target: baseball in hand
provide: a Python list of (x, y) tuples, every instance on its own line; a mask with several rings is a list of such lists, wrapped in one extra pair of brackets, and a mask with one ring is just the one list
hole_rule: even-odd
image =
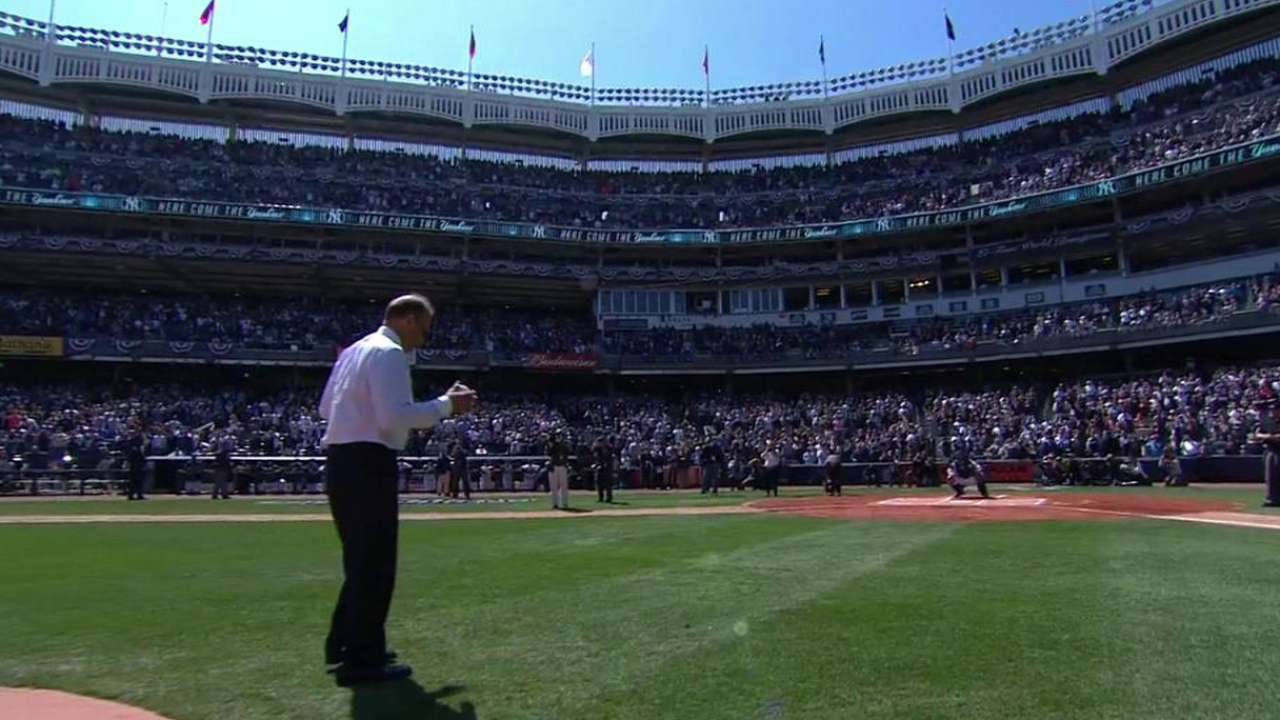
[(476, 400), (476, 395), (474, 391), (460, 382), (455, 382), (446, 394), (450, 401), (455, 415), (461, 415), (470, 412), (474, 407)]

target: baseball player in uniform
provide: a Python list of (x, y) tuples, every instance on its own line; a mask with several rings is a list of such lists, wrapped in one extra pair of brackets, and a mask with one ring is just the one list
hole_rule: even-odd
[(986, 486), (984, 474), (978, 464), (967, 457), (958, 457), (949, 468), (947, 473), (948, 483), (953, 489), (955, 499), (965, 496), (965, 488), (970, 485), (976, 485), (982, 497), (991, 499)]
[(842, 456), (838, 449), (833, 448), (825, 460), (825, 480), (824, 489), (827, 495), (832, 496), (842, 495)]
[(781, 473), (781, 457), (770, 440), (766, 445), (766, 449), (762, 455), (764, 488), (767, 496), (778, 496), (779, 477)]
[(1266, 497), (1263, 507), (1280, 507), (1280, 399), (1267, 399), (1256, 403), (1262, 410), (1262, 415), (1258, 430), (1253, 438), (1265, 447), (1264, 460), (1264, 475), (1266, 487)]
[(553, 509), (569, 510), (569, 494), (568, 471), (569, 449), (563, 438), (557, 435), (551, 440), (548, 450), (550, 461), (549, 483), (553, 501)]

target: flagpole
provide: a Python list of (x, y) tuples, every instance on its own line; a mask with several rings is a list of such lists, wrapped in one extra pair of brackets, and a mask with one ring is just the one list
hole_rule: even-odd
[(212, 43), (212, 34), (217, 13), (216, 12), (216, 3), (214, 9), (210, 14), (207, 33), (206, 46), (206, 63), (212, 63), (212, 52), (213, 48)]
[(944, 5), (944, 17), (947, 23), (948, 47), (948, 69), (949, 75), (954, 75), (954, 41), (951, 30), (952, 26), (948, 10)]
[(595, 106), (596, 92), (596, 77), (598, 64), (596, 56), (595, 42), (592, 40), (591, 47), (591, 100), (590, 102), (591, 106)]
[(50, 43), (55, 41), (54, 19), (55, 11), (55, 4), (56, 0), (50, 0), (49, 7), (49, 18), (46, 27), (46, 41)]
[(710, 108), (710, 91), (709, 68), (709, 46), (704, 45), (704, 66), (705, 88), (704, 102), (706, 107)]
[(340, 77), (345, 78), (347, 67), (347, 53), (349, 33), (349, 7), (344, 18), (344, 23), (348, 23), (343, 31), (343, 43), (342, 56), (340, 70)]
[[(467, 76), (467, 90), (472, 91), (472, 74), (474, 58), (474, 54), (471, 49), (471, 45), (470, 44), (468, 53), (469, 57)], [(474, 25), (472, 25), (470, 29), (470, 34), (471, 42), (474, 43)]]
[(163, 47), (163, 42), (167, 21), (168, 0), (164, 0), (162, 8), (162, 15), (161, 26), (158, 41), (157, 39), (156, 52), (157, 56), (162, 55)]
[(820, 43), (821, 57), (820, 57), (822, 69), (824, 100), (829, 99), (828, 88), (828, 81), (827, 68), (825, 60), (825, 44), (824, 37), (820, 36)]

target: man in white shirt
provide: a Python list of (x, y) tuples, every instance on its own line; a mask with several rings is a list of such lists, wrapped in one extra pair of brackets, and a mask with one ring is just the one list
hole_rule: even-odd
[(394, 586), (398, 538), (397, 453), (403, 449), (412, 428), (430, 428), (446, 417), (467, 413), (474, 405), (475, 392), (457, 382), (446, 394), (428, 402), (414, 402), (408, 354), (425, 343), (435, 312), (429, 301), (421, 295), (405, 295), (390, 302), (386, 309), (382, 326), (343, 351), (333, 368), (321, 400), (319, 414), (329, 422), (322, 442), (326, 447), (326, 490), (343, 549), (344, 580), (326, 642), (326, 662), (338, 666), (333, 673), (341, 686), (407, 678), (412, 672), (408, 666), (393, 664), (394, 654), (387, 652), (384, 628)]

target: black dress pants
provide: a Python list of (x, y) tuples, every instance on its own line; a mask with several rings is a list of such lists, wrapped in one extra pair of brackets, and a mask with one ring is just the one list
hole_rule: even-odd
[(397, 561), (398, 527), (397, 468), (395, 451), (376, 443), (350, 443), (328, 446), (326, 467), (326, 491), (343, 550), (344, 580), (332, 618), (330, 632), (326, 642), (326, 657), (331, 660), (340, 659), (349, 666), (372, 667), (383, 665), (386, 652), (385, 623), (393, 594)]

